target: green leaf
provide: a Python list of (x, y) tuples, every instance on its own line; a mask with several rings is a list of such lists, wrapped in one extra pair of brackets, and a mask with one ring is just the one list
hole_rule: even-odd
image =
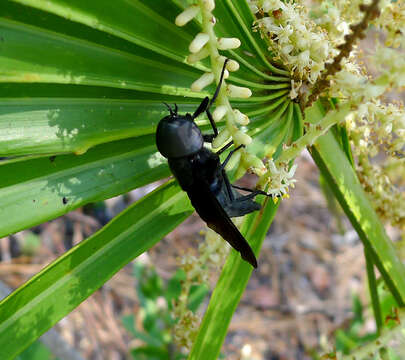
[(150, 346), (143, 346), (137, 348), (133, 350), (131, 350), (131, 354), (132, 354), (134, 359), (137, 360), (170, 360), (170, 358), (168, 350), (163, 348)]
[(136, 319), (134, 315), (130, 315), (122, 317), (122, 322), (126, 330), (130, 332), (134, 338), (135, 338), (142, 341), (146, 344), (151, 346), (160, 347), (163, 345), (159, 338), (157, 339), (149, 334), (145, 332), (137, 330), (135, 327), (135, 321)]
[(48, 348), (38, 341), (34, 343), (16, 358), (16, 360), (43, 360), (52, 359), (54, 358)]
[[(211, 298), (195, 342), (189, 356), (189, 359), (217, 359), (223, 342), (225, 338), (230, 321), (235, 310), (245, 289), (253, 269), (250, 264), (242, 260), (239, 253), (232, 249), (223, 269), (220, 277)], [(274, 204), (271, 200), (266, 199), (260, 212), (246, 216), (241, 231), (250, 244), (255, 253), (259, 253), (260, 248), (265, 237), (268, 229), (275, 215), (278, 205)]]
[(171, 277), (167, 285), (167, 288), (164, 295), (168, 304), (169, 308), (171, 308), (172, 304), (171, 305), (172, 300), (177, 298), (180, 295), (181, 291), (181, 282), (185, 280), (186, 279), (186, 275), (184, 271), (182, 269), (178, 269), (175, 274)]
[(166, 111), (162, 105), (151, 101), (143, 100), (134, 100), (128, 101), (112, 99), (74, 99), (70, 98), (56, 99), (39, 98), (23, 99), (13, 98), (15, 99), (3, 99), (0, 105), (0, 156), (24, 155), (29, 154), (56, 154), (73, 152), (79, 154), (85, 153), (89, 148), (99, 144), (121, 139), (150, 134), (154, 132), (157, 121), (165, 115)]
[(178, 186), (170, 182), (136, 203), (123, 212), (102, 229), (92, 236), (79, 244), (52, 263), (0, 303), (1, 322), (0, 327), (0, 359), (11, 359), (76, 307), (126, 264), (154, 245), (165, 235), (191, 214), (192, 208), (185, 194), (179, 190)]
[(166, 164), (161, 162), (155, 155), (155, 146), (152, 142), (154, 137), (145, 136), (101, 145), (80, 156), (72, 155), (64, 155), (53, 158), (24, 158), (11, 161), (0, 161), (0, 197), (2, 206), (0, 208), (0, 237), (13, 233), (28, 227), (33, 226), (66, 213), (89, 202), (103, 200), (157, 180), (170, 174)]
[[(370, 253), (378, 269), (382, 275), (387, 285), (401, 307), (405, 304), (405, 268), (395, 251), (393, 244), (387, 235), (383, 225), (379, 219), (365, 193), (358, 179), (350, 161), (346, 153), (336, 139), (332, 132), (330, 132), (319, 138), (315, 144), (311, 149), (311, 153), (323, 176), (328, 183), (366, 248)], [(315, 122), (324, 115), (324, 110), (318, 102), (317, 104), (308, 110), (307, 117)]]
[[(146, 59), (138, 55), (123, 52), (78, 39), (55, 33), (47, 30), (0, 18), (0, 30), (2, 34), (2, 57), (0, 57), (0, 65), (2, 69), (13, 69), (0, 72), (0, 82), (26, 82), (76, 84), (104, 86), (166, 94), (191, 96), (194, 94), (187, 88), (198, 75), (199, 71), (188, 66), (170, 61), (163, 63), (154, 59)], [(42, 52), (36, 50), (44, 47), (50, 56), (44, 56)]]

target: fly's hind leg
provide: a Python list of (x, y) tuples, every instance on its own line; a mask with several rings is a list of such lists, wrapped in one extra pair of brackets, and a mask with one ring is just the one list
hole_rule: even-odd
[(251, 193), (248, 195), (243, 196), (237, 199), (238, 201), (242, 201), (251, 199), (255, 197), (257, 195), (264, 195), (272, 198), (275, 196), (264, 191), (257, 189), (251, 189), (237, 186), (232, 184), (231, 186), (236, 189), (246, 191)]
[[(246, 146), (242, 144), (240, 145), (234, 149), (230, 151), (223, 163), (221, 165), (220, 169), (223, 170), (224, 170), (225, 167), (234, 153), (240, 149), (241, 148)], [(216, 153), (219, 154), (220, 154), (230, 146), (231, 146), (232, 143), (228, 143), (221, 149)]]

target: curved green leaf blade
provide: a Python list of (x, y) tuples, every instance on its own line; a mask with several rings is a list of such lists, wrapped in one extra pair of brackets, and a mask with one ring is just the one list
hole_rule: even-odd
[(169, 171), (166, 162), (157, 154), (154, 142), (154, 136), (145, 136), (101, 145), (90, 150), (83, 155), (65, 155), (47, 158), (21, 159), (0, 162), (0, 237), (7, 235), (62, 215), (89, 202), (103, 200), (121, 194), (169, 175)]
[[(311, 149), (311, 153), (314, 159), (328, 183), (366, 248), (370, 253), (391, 292), (402, 307), (405, 303), (405, 268), (395, 251), (393, 244), (387, 235), (383, 225), (379, 219), (367, 197), (346, 154), (331, 131), (324, 135), (320, 137)], [(307, 118), (315, 122), (323, 116), (324, 112), (319, 102), (309, 110), (307, 114)]]
[(10, 359), (14, 357), (37, 338), (76, 307), (126, 264), (150, 248), (191, 214), (193, 210), (187, 197), (173, 181), (156, 190), (127, 209), (94, 235), (79, 244), (48, 266), (0, 303), (0, 359)]
[(49, 99), (39, 98), (23, 99), (16, 98), (12, 99), (3, 99), (0, 104), (0, 156), (7, 156), (33, 154), (56, 154), (72, 152), (82, 154), (92, 147), (99, 144), (113, 141), (118, 139), (134, 137), (153, 133), (158, 120), (166, 115), (167, 111), (162, 104), (144, 100), (134, 100), (130, 101), (110, 99), (79, 99), (65, 98)]
[[(231, 253), (226, 262), (211, 298), (198, 333), (197, 338), (189, 355), (188, 359), (217, 359), (223, 342), (225, 338), (230, 321), (244, 291), (252, 272), (251, 265), (242, 260), (239, 253), (232, 249)], [(249, 242), (255, 253), (258, 254), (263, 241), (277, 210), (278, 206), (268, 199), (263, 202), (264, 204), (260, 212), (247, 216), (242, 226), (241, 232)]]
[[(201, 97), (199, 93), (194, 93), (189, 90), (189, 85), (198, 77), (199, 71), (189, 66), (167, 59), (163, 63), (158, 59), (144, 58), (140, 56), (105, 47), (79, 39), (70, 37), (43, 29), (0, 18), (0, 31), (3, 39), (0, 45), (0, 82), (24, 82), (78, 84), (104, 86), (176, 95), (194, 96)], [(46, 49), (46, 56), (37, 49)]]
[(68, 20), (80, 23), (90, 27), (126, 40), (132, 43), (139, 45), (162, 55), (183, 63), (188, 53), (188, 45), (192, 41), (194, 32), (198, 32), (198, 28), (190, 24), (188, 29), (193, 31), (186, 32), (174, 24), (174, 19), (182, 10), (171, 1), (158, 1), (144, 2), (137, 0), (128, 1), (120, 0), (111, 1), (107, 0), (88, 1), (76, 0), (55, 0), (51, 2), (42, 0), (11, 0), (17, 3), (33, 7), (43, 11), (52, 13)]

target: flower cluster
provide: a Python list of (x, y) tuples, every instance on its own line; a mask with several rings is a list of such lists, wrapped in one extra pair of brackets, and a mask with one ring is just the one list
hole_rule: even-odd
[[(174, 340), (178, 347), (190, 351), (196, 337), (200, 324), (200, 317), (189, 310), (187, 306), (189, 299), (191, 287), (194, 285), (204, 284), (208, 284), (210, 275), (213, 270), (217, 271), (223, 264), (229, 252), (230, 247), (218, 234), (208, 228), (205, 234), (205, 241), (200, 244), (198, 250), (198, 257), (188, 252), (179, 259), (180, 266), (186, 274), (186, 277), (182, 284), (181, 294), (173, 304), (173, 316), (178, 320), (174, 327)], [(237, 224), (240, 219), (236, 219)]]
[(289, 170), (288, 168), (288, 164), (281, 164), (277, 167), (273, 160), (269, 158), (268, 165), (269, 171), (262, 176), (259, 181), (259, 185), (263, 188), (267, 186), (270, 190), (267, 191), (273, 196), (273, 201), (277, 202), (279, 197), (289, 197), (288, 193), (290, 187), (294, 189), (294, 184), (296, 181), (293, 177), (295, 173), (297, 166), (295, 163)]
[(405, 229), (405, 194), (400, 192), (398, 185), (402, 182), (389, 174), (389, 169), (399, 161), (403, 162), (405, 145), (405, 112), (403, 104), (399, 102), (386, 103), (384, 97), (386, 93), (395, 89), (401, 90), (405, 85), (405, 61), (400, 50), (384, 47), (377, 44), (375, 54), (368, 56), (368, 61), (377, 70), (379, 75), (373, 79), (366, 74), (366, 70), (348, 60), (342, 65), (342, 70), (332, 77), (332, 85), (329, 90), (329, 95), (340, 99), (351, 105), (352, 109), (350, 116), (346, 118), (346, 125), (353, 147), (353, 152), (357, 160), (357, 172), (365, 190), (369, 195), (372, 203), (379, 216), (388, 221), (393, 225)]
[(381, 15), (372, 23), (378, 28), (384, 30), (386, 35), (385, 44), (387, 46), (391, 46), (394, 48), (400, 47), (405, 48), (405, 1), (398, 1), (394, 2), (390, 0), (383, 0), (381, 6)]
[(200, 317), (192, 312), (191, 310), (186, 309), (185, 312), (179, 312), (177, 307), (173, 314), (180, 320), (175, 324), (173, 331), (174, 335), (174, 340), (175, 344), (181, 348), (185, 349), (189, 351), (191, 349), (198, 332), (199, 327), (200, 323)]
[[(405, 223), (405, 199), (394, 183), (400, 184), (402, 180), (393, 177), (389, 169), (395, 168), (398, 176), (398, 163), (403, 164), (405, 144), (405, 113), (402, 103), (386, 103), (385, 95), (392, 90), (403, 90), (405, 85), (405, 60), (403, 50), (405, 42), (404, 32), (405, 24), (405, 3), (400, 1), (394, 2), (387, 0), (376, 1), (364, 0), (334, 0), (317, 2), (308, 13), (297, 1), (263, 0), (251, 0), (251, 8), (258, 18), (257, 23), (262, 35), (269, 43), (269, 49), (291, 70), (295, 83), (291, 92), (291, 97), (299, 96), (297, 80), (310, 83), (317, 82), (313, 88), (332, 97), (340, 99), (340, 108), (350, 109), (344, 116), (356, 158), (359, 177), (377, 212), (384, 218), (390, 220), (392, 224), (403, 227)], [(371, 77), (363, 64), (363, 54), (354, 46), (354, 41), (363, 37), (368, 24), (372, 24), (385, 34), (385, 47), (380, 46), (378, 38), (374, 53), (367, 56), (367, 63), (371, 65), (378, 76)], [(314, 127), (295, 144), (297, 149), (303, 148), (305, 137), (309, 146), (319, 134)], [(274, 174), (282, 173), (277, 162), (273, 170)], [(331, 119), (324, 128), (328, 128), (335, 119)], [(298, 153), (290, 147), (283, 154), (287, 152)], [(325, 68), (329, 70), (322, 77), (321, 73)], [(325, 86), (318, 86), (322, 78)], [(285, 168), (284, 175), (289, 172)], [(335, 58), (340, 60), (335, 64)], [(265, 182), (264, 178), (259, 182)]]
[[(385, 45), (396, 48), (400, 46), (404, 47), (405, 11), (405, 3), (402, 1), (380, 0), (379, 6), (380, 10), (380, 15), (375, 19), (371, 23), (379, 29), (384, 31), (386, 36)], [(321, 6), (322, 11), (317, 13), (321, 18), (318, 24), (324, 24), (329, 22), (330, 24), (334, 23), (338, 26), (343, 23), (353, 23), (357, 22), (361, 19), (362, 15), (358, 10), (360, 5), (364, 3), (368, 3), (371, 1), (357, 0), (332, 0), (334, 1), (323, 2)], [(329, 35), (334, 32), (334, 28), (328, 28)]]
[(295, 2), (276, 0), (259, 0), (250, 2), (252, 10), (256, 13), (257, 21), (257, 26), (260, 30), (263, 38), (268, 40), (269, 46), (269, 50), (276, 54), (274, 61), (281, 60), (284, 66), (290, 70), (293, 79), (290, 97), (294, 98), (298, 96), (298, 90), (304, 82), (314, 83), (318, 78), (325, 67), (325, 63), (331, 60), (336, 53), (329, 40), (327, 32), (310, 19), (307, 8)]
[[(218, 83), (220, 79), (220, 74), (226, 58), (219, 54), (219, 50), (229, 50), (237, 48), (242, 44), (238, 38), (217, 38), (214, 31), (214, 27), (216, 20), (212, 12), (215, 7), (215, 0), (199, 0), (198, 3), (192, 5), (185, 9), (175, 20), (176, 25), (183, 26), (193, 19), (198, 15), (201, 15), (203, 31), (196, 35), (189, 47), (190, 54), (186, 60), (192, 64), (209, 57), (212, 71), (205, 73), (190, 86), (193, 91), (200, 91), (215, 81)], [(215, 122), (226, 119), (226, 125), (214, 140), (212, 144), (213, 148), (219, 148), (232, 139), (235, 145), (249, 145), (252, 141), (251, 137), (240, 129), (239, 125), (246, 126), (249, 122), (249, 118), (238, 110), (233, 109), (228, 98), (246, 98), (250, 97), (252, 93), (249, 88), (228, 84), (224, 81), (222, 85), (216, 101), (216, 107), (213, 113), (213, 118)], [(257, 173), (263, 173), (264, 166), (260, 159), (249, 153), (244, 149), (240, 149), (226, 168), (228, 169), (239, 164), (239, 168), (237, 173), (243, 175), (248, 167)], [(228, 78), (230, 72), (239, 70), (239, 65), (235, 60), (229, 59), (227, 63), (224, 78)]]
[[(353, 151), (358, 161), (357, 172), (365, 190), (370, 196), (374, 207), (380, 217), (388, 221), (393, 225), (405, 229), (405, 194), (400, 192), (395, 183), (401, 184), (397, 177), (405, 178), (405, 173), (400, 171), (401, 163), (403, 168), (405, 141), (405, 112), (402, 104), (398, 103), (384, 104), (377, 99), (371, 99), (359, 106), (357, 110), (352, 112), (347, 121), (347, 128), (353, 145)], [(394, 174), (389, 169), (395, 169)]]

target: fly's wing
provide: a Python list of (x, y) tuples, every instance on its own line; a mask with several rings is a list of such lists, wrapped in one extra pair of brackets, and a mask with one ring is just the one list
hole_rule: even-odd
[(201, 218), (206, 222), (209, 227), (220, 235), (236, 250), (240, 253), (242, 258), (249, 263), (255, 268), (257, 268), (257, 260), (249, 244), (233, 223), (215, 196), (210, 189), (208, 183), (203, 179), (195, 179), (193, 185), (187, 192), (193, 206)]

